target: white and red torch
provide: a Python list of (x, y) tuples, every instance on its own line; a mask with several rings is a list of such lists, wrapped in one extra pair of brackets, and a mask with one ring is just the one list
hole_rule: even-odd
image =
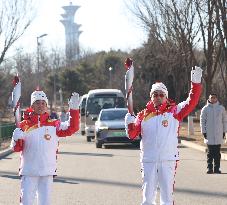
[(19, 125), (21, 118), (20, 109), (20, 105), (21, 89), (21, 83), (19, 78), (17, 74), (14, 78), (13, 83), (14, 89), (13, 87), (12, 95), (13, 111), (14, 111), (15, 121), (16, 127), (19, 127)]
[(133, 62), (131, 58), (127, 58), (125, 62), (125, 67), (127, 70), (125, 76), (125, 84), (126, 96), (128, 111), (131, 115), (134, 115), (133, 106), (132, 92), (133, 86), (132, 87), (134, 76), (134, 71)]

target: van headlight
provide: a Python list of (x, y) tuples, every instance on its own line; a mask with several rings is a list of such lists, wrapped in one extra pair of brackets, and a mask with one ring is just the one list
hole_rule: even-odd
[(97, 128), (100, 130), (108, 130), (108, 126), (101, 126)]

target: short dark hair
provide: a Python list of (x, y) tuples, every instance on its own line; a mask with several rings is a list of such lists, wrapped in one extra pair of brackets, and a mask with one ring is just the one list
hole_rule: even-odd
[(216, 96), (217, 98), (217, 94), (216, 93), (212, 93), (209, 95), (214, 96)]

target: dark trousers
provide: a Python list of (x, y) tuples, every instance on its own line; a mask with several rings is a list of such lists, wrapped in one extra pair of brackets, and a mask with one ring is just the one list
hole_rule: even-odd
[(220, 168), (220, 162), (221, 156), (220, 151), (221, 145), (208, 145), (207, 160), (207, 167), (209, 170), (213, 170), (213, 160), (214, 162), (214, 170), (218, 171)]

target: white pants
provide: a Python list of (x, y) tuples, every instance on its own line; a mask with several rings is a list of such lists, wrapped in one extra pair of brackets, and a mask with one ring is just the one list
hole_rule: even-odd
[(174, 181), (176, 170), (176, 166), (177, 162), (175, 161), (162, 161), (164, 162), (159, 162), (143, 163), (141, 168), (143, 181), (143, 201), (141, 205), (156, 205), (156, 199), (157, 189), (159, 185), (160, 191), (160, 204), (163, 205), (172, 205), (174, 204), (173, 195)]
[(30, 176), (22, 176), (21, 181), (21, 190), (20, 205), (33, 205), (37, 193), (38, 203), (38, 205), (50, 205), (51, 203), (51, 193), (53, 181), (53, 176), (40, 176), (36, 177)]

